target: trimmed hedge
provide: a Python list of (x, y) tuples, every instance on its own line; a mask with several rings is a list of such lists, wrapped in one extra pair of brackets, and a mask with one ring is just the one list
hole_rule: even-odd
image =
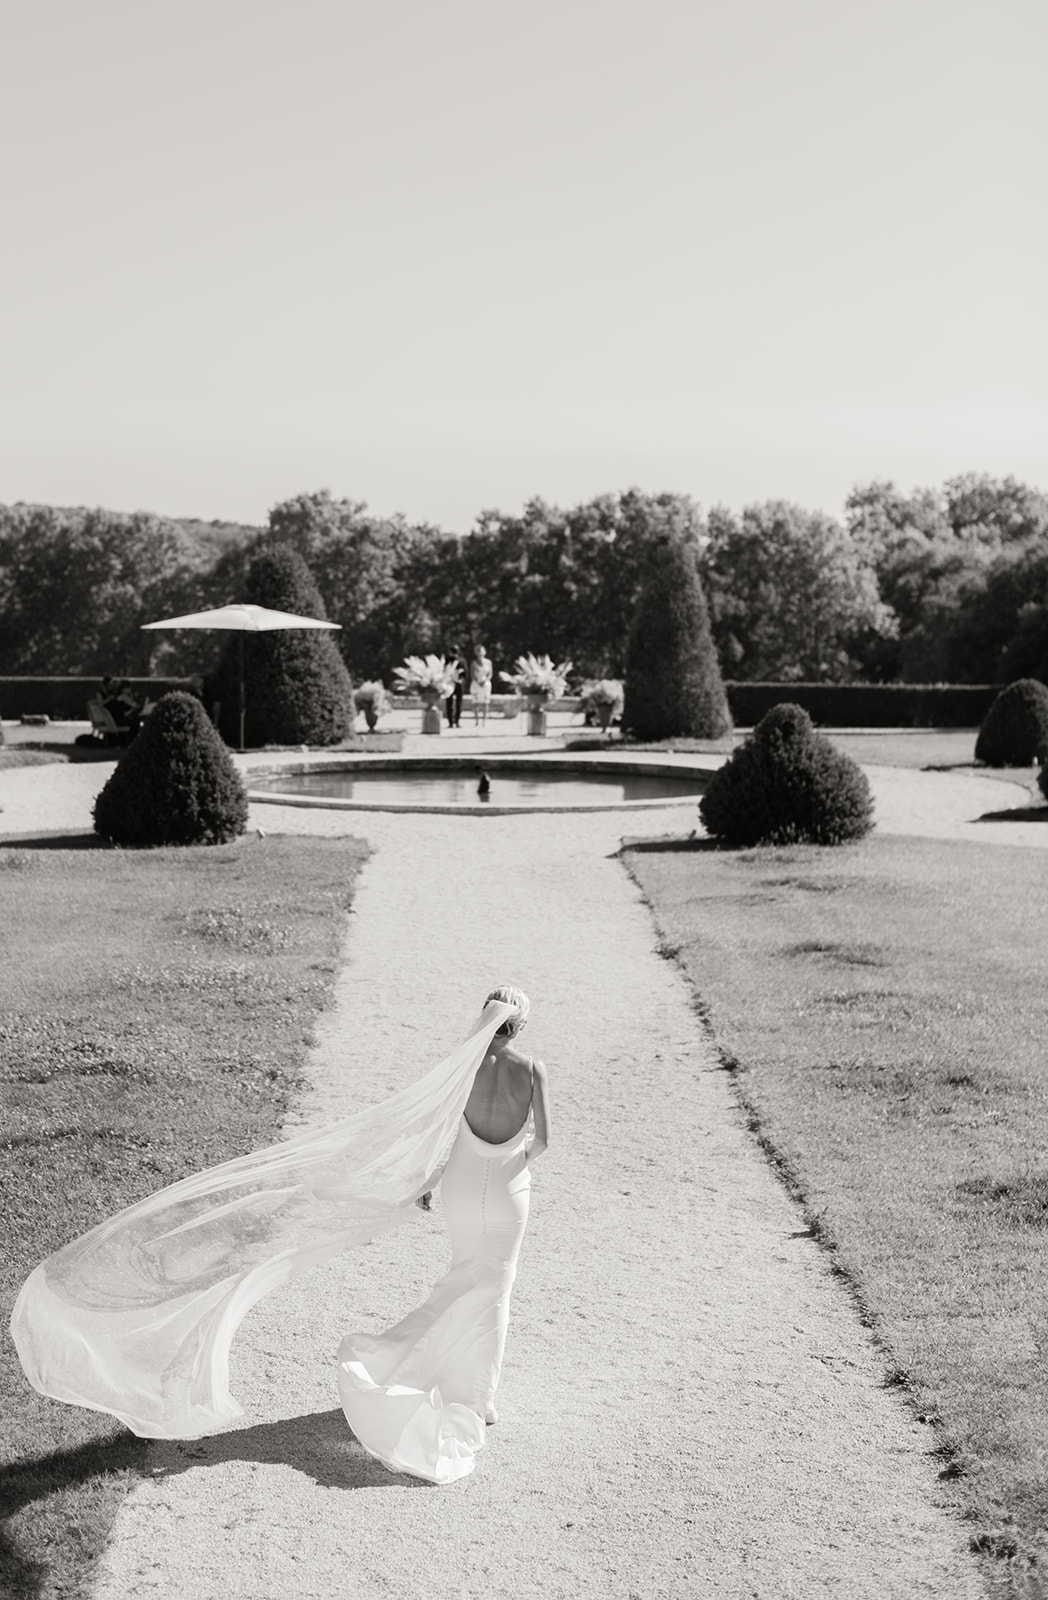
[(163, 697), (98, 794), (93, 807), (94, 831), (116, 844), (127, 846), (200, 845), (230, 842), (245, 831), (248, 815), (246, 792), (237, 768), (199, 700), (186, 692), (173, 692)]
[(993, 767), (1023, 767), (1033, 764), (1048, 744), (1048, 688), (1037, 679), (1023, 678), (1012, 683), (999, 694), (988, 711), (979, 732), (975, 746), (975, 759)]
[(621, 721), (623, 731), (640, 740), (682, 736), (715, 739), (731, 730), (731, 719), (717, 657), (710, 634), (707, 606), (694, 549), (681, 538), (669, 536), (654, 542), (647, 555), (647, 568), (629, 633)]
[(775, 706), (713, 776), (699, 805), (700, 817), (708, 833), (724, 845), (738, 847), (800, 843), (837, 845), (866, 836), (873, 824), (873, 802), (867, 778), (857, 763), (814, 728), (808, 714), (796, 704), (785, 703)]
[[(8, 720), (17, 720), (24, 715), (47, 715), (53, 720), (86, 721), (88, 717), (86, 701), (101, 690), (101, 677), (75, 676), (53, 677), (14, 676), (0, 677), (0, 715)], [(193, 691), (193, 681), (185, 678), (139, 678), (128, 679), (137, 698), (143, 702), (147, 699), (157, 702), (163, 694), (176, 690)]]
[(818, 726), (834, 728), (918, 727), (969, 728), (979, 727), (1000, 689), (995, 685), (858, 684), (727, 682), (726, 687), (730, 709), (736, 725), (755, 727), (772, 707), (785, 702), (801, 706)]
[[(250, 749), (272, 744), (325, 746), (339, 743), (353, 730), (356, 714), (352, 684), (342, 657), (330, 631), (293, 630), (228, 635), (218, 667), (206, 686), (210, 703), (219, 702), (219, 730), (231, 746), (240, 743), (239, 658), (243, 646), (245, 667), (245, 743)], [(290, 546), (277, 544), (260, 550), (252, 560), (246, 584), (247, 600), (267, 608), (323, 621), (327, 615), (319, 592), (304, 559)]]

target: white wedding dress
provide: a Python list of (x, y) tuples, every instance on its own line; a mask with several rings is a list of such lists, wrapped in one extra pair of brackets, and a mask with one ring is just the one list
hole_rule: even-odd
[(425, 1302), (392, 1328), (379, 1335), (352, 1334), (341, 1342), (338, 1373), (340, 1396), (348, 1422), (364, 1447), (390, 1468), (446, 1484), (471, 1472), (476, 1452), (484, 1443), (485, 1419), (494, 1420), (494, 1400), (501, 1369), (517, 1260), (528, 1216), (530, 1185), (526, 1148), (532, 1123), (530, 1111), (521, 1130), (502, 1144), (489, 1144), (473, 1132), (464, 1116), (440, 1185), (452, 1252), (452, 1265)]
[[(509, 1292), (527, 1209), (528, 1174), (524, 1156), (525, 1129), (505, 1145), (486, 1146), (462, 1126), (472, 1082), (497, 1029), (515, 1013), (515, 1006), (491, 999), (460, 1044), (415, 1084), (340, 1121), (188, 1177), (107, 1219), (39, 1264), (22, 1287), (12, 1312), (11, 1331), (26, 1377), (39, 1394), (114, 1415), (139, 1437), (187, 1439), (213, 1433), (243, 1415), (229, 1388), (229, 1351), (237, 1328), (252, 1304), (312, 1265), (419, 1217), (415, 1202), (441, 1175), (455, 1253), (452, 1271), (414, 1318), (431, 1325), (430, 1340), (405, 1338), (382, 1361), (357, 1340), (339, 1378), (354, 1391), (350, 1421), (357, 1428), (355, 1392), (367, 1398), (373, 1421), (382, 1408), (370, 1391), (380, 1386), (398, 1417), (403, 1390), (418, 1389), (430, 1409), (415, 1405), (418, 1429), (436, 1441), (409, 1453), (403, 1427), (375, 1422), (376, 1454), (421, 1474), (443, 1482), (468, 1471), (484, 1430), (483, 1414), (498, 1377)], [(359, 1434), (368, 1449), (373, 1426), (360, 1418)]]

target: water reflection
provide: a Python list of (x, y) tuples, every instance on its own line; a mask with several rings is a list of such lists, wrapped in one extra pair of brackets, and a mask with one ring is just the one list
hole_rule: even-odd
[(473, 762), (456, 767), (397, 770), (332, 770), (277, 776), (250, 782), (253, 790), (383, 805), (401, 803), (441, 806), (493, 804), (549, 806), (647, 800), (699, 799), (700, 785), (692, 776), (675, 777), (646, 774), (537, 770), (498, 767), (488, 770)]

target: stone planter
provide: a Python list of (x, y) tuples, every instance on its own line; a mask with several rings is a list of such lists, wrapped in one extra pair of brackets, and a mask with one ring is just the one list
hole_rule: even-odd
[(528, 736), (546, 737), (547, 732), (547, 706), (551, 696), (546, 692), (527, 692), (525, 698), (528, 722), (527, 731)]
[(439, 690), (425, 689), (420, 691), (423, 708), (421, 733), (431, 735), (441, 735), (443, 725), (441, 711), (443, 697)]
[(363, 710), (368, 731), (373, 733), (377, 726), (378, 717), (377, 713), (372, 705), (364, 705)]

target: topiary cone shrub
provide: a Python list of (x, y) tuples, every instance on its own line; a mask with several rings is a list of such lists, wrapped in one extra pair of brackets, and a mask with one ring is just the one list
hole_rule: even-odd
[(200, 701), (185, 691), (164, 694), (95, 800), (93, 811), (95, 831), (115, 844), (133, 846), (226, 844), (245, 831), (248, 811), (246, 792), (239, 773)]
[(860, 767), (814, 728), (805, 710), (789, 702), (774, 706), (713, 777), (700, 803), (700, 816), (707, 831), (726, 846), (780, 845), (805, 842), (834, 846), (863, 837), (873, 825), (873, 804), (868, 782)]
[(694, 549), (682, 539), (671, 535), (659, 539), (652, 547), (627, 646), (622, 731), (635, 739), (661, 739), (682, 736), (715, 739), (730, 731), (733, 723), (710, 630), (707, 607)]
[(1042, 748), (1048, 744), (1048, 688), (1037, 679), (1025, 678), (1011, 683), (995, 699), (981, 725), (975, 747), (976, 760), (995, 767), (1031, 765)]
[[(240, 744), (239, 662), (242, 641), (244, 650), (246, 719), (245, 745), (257, 748), (263, 745), (328, 745), (340, 742), (352, 731), (356, 716), (351, 679), (332, 634), (325, 630), (294, 630), (230, 635), (207, 687), (209, 701), (220, 702), (219, 730), (230, 745)], [(252, 561), (246, 583), (247, 601), (274, 610), (326, 621), (326, 611), (315, 582), (303, 558), (289, 545), (273, 545), (259, 552)]]

